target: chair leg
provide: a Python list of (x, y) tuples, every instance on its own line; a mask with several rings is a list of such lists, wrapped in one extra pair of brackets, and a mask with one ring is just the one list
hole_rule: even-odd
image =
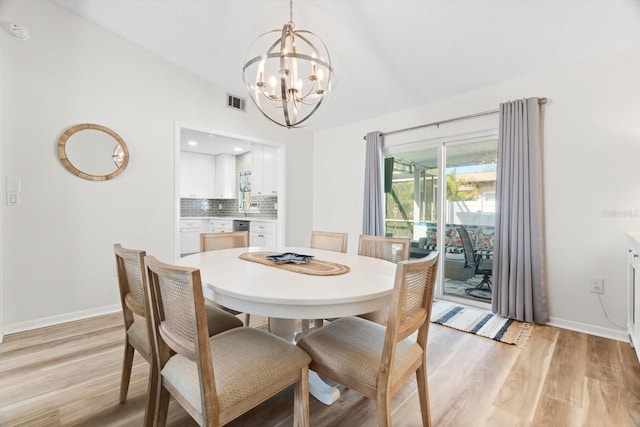
[(165, 387), (161, 386), (161, 379), (159, 385), (160, 389), (159, 394), (156, 424), (159, 427), (165, 427), (167, 419), (168, 409), (170, 398), (170, 393)]
[(482, 282), (480, 283), (482, 284), (486, 284), (487, 288), (492, 291), (491, 286), (492, 284), (491, 277), (488, 273), (484, 273)]
[(294, 385), (294, 412), (293, 427), (309, 427), (309, 372), (308, 367), (303, 367), (301, 370), (301, 379)]
[(391, 427), (391, 397), (386, 392), (382, 392), (378, 391), (378, 394), (376, 399), (377, 411), (377, 419), (378, 427)]
[(128, 337), (126, 337), (122, 370), (121, 381), (120, 394), (119, 399), (120, 403), (124, 403), (127, 397), (130, 379), (132, 368), (132, 364), (135, 350), (129, 343)]
[(250, 326), (250, 313), (245, 313), (245, 326)]
[(148, 382), (144, 423), (144, 427), (153, 427), (156, 418), (158, 398), (159, 374), (156, 363), (150, 363)]
[(431, 427), (431, 419), (429, 397), (428, 389), (427, 372), (426, 365), (423, 361), (423, 363), (416, 372), (416, 377), (418, 388), (418, 392), (420, 404), (422, 419), (423, 427)]

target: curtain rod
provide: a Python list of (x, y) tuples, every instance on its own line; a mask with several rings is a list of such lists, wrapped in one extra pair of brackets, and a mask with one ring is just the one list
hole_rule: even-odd
[[(440, 124), (442, 124), (461, 120), (483, 116), (498, 113), (500, 109), (496, 109), (468, 115), (466, 115), (444, 120), (433, 122), (427, 124), (419, 125), (407, 128), (400, 129), (387, 132), (381, 133), (383, 136), (387, 136), (399, 133), (410, 131), (427, 127), (435, 126), (439, 127)], [(539, 99), (538, 103), (541, 105), (546, 104), (547, 98), (544, 97)], [(366, 141), (366, 134), (364, 138)]]

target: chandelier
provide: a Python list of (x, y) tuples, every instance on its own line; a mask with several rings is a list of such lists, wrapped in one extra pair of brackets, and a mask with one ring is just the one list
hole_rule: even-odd
[(253, 101), (264, 116), (278, 125), (289, 128), (298, 127), (315, 112), (335, 85), (336, 81), (328, 51), (323, 41), (313, 33), (305, 30), (295, 30), (292, 15), (292, 0), (289, 1), (290, 19), (281, 30), (268, 31), (257, 38), (250, 47), (247, 53), (243, 70), (243, 79)]

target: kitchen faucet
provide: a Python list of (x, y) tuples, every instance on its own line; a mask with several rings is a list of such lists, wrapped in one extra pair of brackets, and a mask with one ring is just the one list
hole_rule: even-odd
[(247, 205), (246, 200), (244, 197), (241, 201), (240, 206), (240, 210), (243, 212), (245, 217), (248, 216), (247, 209)]

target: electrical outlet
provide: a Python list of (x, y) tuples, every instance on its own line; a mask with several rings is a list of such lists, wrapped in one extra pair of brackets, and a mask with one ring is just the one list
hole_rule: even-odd
[(603, 294), (604, 292), (604, 279), (602, 278), (591, 278), (590, 281), (590, 292), (592, 293)]

